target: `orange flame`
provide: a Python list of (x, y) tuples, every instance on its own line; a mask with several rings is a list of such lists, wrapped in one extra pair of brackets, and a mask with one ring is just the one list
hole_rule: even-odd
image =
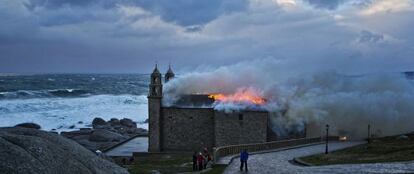
[(253, 90), (249, 88), (248, 89), (240, 90), (233, 94), (227, 94), (229, 95), (218, 93), (214, 94), (210, 94), (209, 97), (210, 98), (214, 99), (216, 101), (228, 103), (250, 103), (258, 105), (262, 105), (265, 104), (266, 101), (258, 94)]

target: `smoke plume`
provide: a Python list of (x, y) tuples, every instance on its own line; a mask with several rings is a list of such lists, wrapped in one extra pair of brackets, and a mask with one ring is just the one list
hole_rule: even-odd
[[(346, 134), (354, 138), (363, 138), (367, 136), (367, 124), (371, 125), (371, 132), (375, 135), (380, 136), (404, 133), (414, 131), (414, 95), (414, 81), (407, 78), (401, 73), (395, 72), (382, 72), (358, 74), (346, 72), (340, 73), (314, 66), (270, 58), (243, 62), (228, 66), (224, 66), (210, 71), (186, 73), (171, 81), (165, 85), (165, 104), (171, 103), (183, 94), (194, 94), (199, 93), (203, 94), (218, 93), (231, 94), (243, 88), (253, 89), (266, 99), (265, 109), (271, 112), (271, 120), (276, 132), (283, 134), (280, 128), (302, 127), (308, 123), (316, 123), (322, 125), (329, 124), (333, 132)], [(216, 105), (215, 109), (221, 110), (232, 109), (233, 103)], [(240, 109), (239, 104), (236, 108)]]

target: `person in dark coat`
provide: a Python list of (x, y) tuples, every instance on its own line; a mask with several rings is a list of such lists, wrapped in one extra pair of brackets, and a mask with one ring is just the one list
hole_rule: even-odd
[(243, 171), (243, 167), (245, 167), (245, 171), (248, 171), (247, 162), (249, 154), (248, 153), (246, 149), (242, 151), (240, 155), (240, 160), (241, 164), (240, 166), (240, 170)]
[(197, 152), (194, 152), (193, 157), (193, 171), (196, 171), (197, 169)]

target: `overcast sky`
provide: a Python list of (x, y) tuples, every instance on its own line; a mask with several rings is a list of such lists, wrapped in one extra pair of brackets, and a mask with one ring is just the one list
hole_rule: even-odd
[(149, 73), (157, 60), (164, 72), (169, 62), (180, 72), (232, 64), (236, 62), (261, 59), (297, 60), (305, 64), (314, 63), (340, 71), (345, 67), (351, 67), (357, 71), (368, 69), (372, 71), (397, 71), (414, 70), (414, 0), (196, 0), (0, 0), (0, 72), (9, 73), (65, 73)]

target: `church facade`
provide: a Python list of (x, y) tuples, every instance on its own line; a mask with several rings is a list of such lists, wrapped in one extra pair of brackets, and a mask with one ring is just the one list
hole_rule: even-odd
[[(266, 111), (251, 111), (247, 110), (230, 112), (230, 113), (216, 110), (212, 107), (198, 107), (196, 103), (214, 102), (206, 95), (191, 95), (183, 96), (182, 102), (192, 102), (190, 107), (183, 105), (164, 106), (162, 102), (163, 94), (163, 82), (162, 75), (156, 66), (151, 75), (148, 98), (149, 130), (149, 152), (194, 151), (204, 148), (210, 148), (230, 145), (256, 143), (261, 143), (273, 140), (277, 137), (269, 127), (269, 113)], [(170, 66), (165, 76), (165, 82), (172, 80), (175, 76)]]

